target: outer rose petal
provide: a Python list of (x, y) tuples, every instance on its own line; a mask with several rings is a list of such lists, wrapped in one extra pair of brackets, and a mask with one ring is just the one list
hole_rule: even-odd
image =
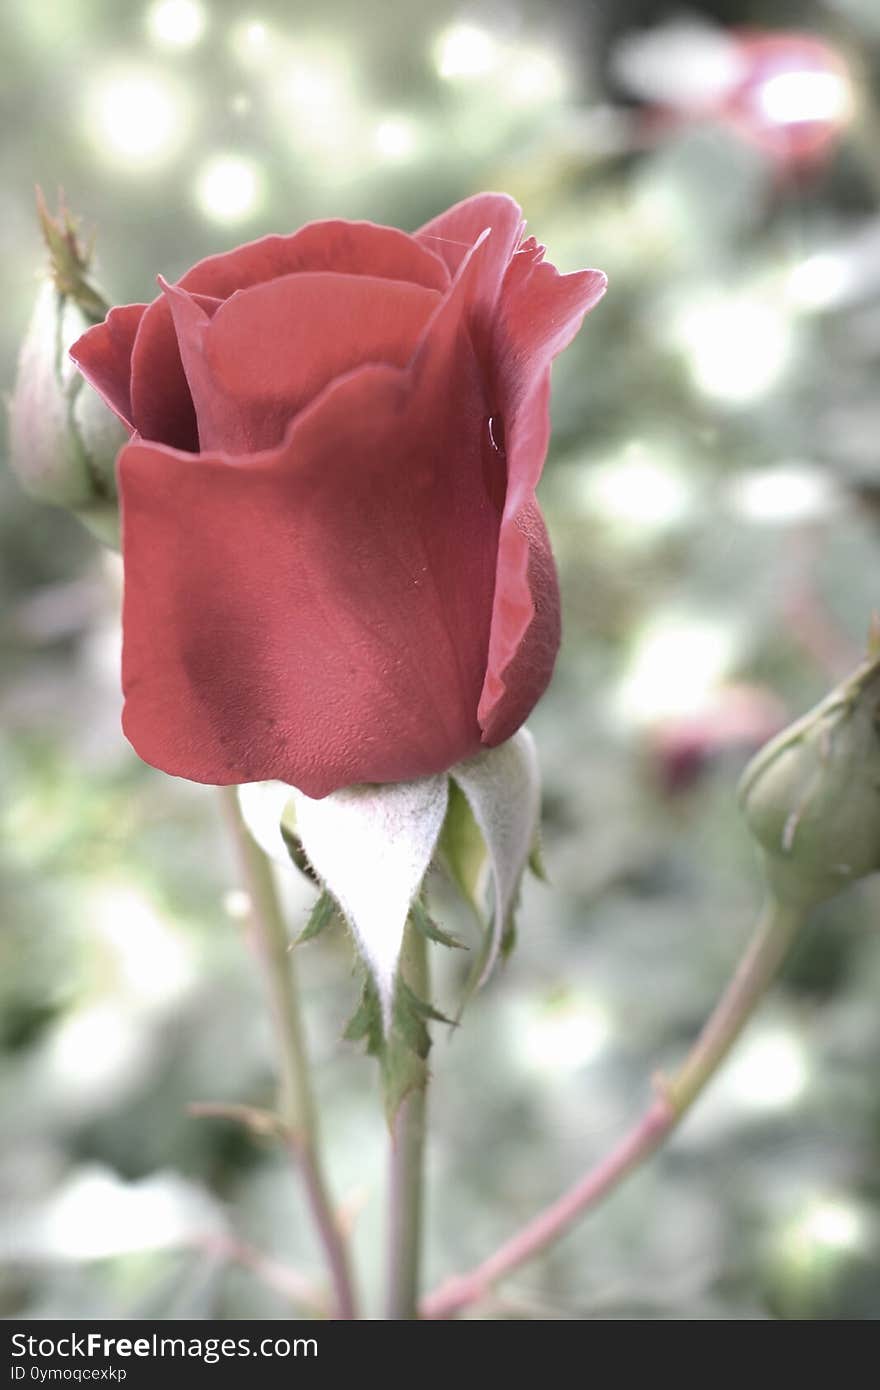
[(278, 778), (317, 798), (350, 783), (406, 780), (444, 770), (480, 748), (476, 708), (485, 669), (498, 524), (484, 378), (463, 323), (463, 308), (488, 259), (491, 237), (477, 245), (437, 313), (412, 367), (366, 366), (335, 382), (297, 419), (282, 448), (236, 461), (219, 454), (194, 457), (136, 441), (122, 451), (120, 470), (126, 572), (123, 667), (126, 732), (140, 755), (166, 771), (198, 781), (226, 784)]
[(557, 603), (555, 573), (542, 557), (543, 531), (537, 533), (534, 523), (535, 492), (549, 443), (549, 362), (573, 339), (585, 314), (603, 295), (607, 279), (597, 270), (563, 276), (541, 259), (544, 251), (531, 240), (515, 255), (506, 274), (493, 337), (494, 396), (505, 423), (508, 479), (506, 500), (499, 541), (497, 576), (487, 672), (478, 712), (484, 742), (492, 746), (506, 738), (523, 721), (549, 681), (553, 662), (548, 663), (548, 606)]
[(293, 273), (308, 271), (332, 271), (340, 273), (403, 280), (442, 292), (449, 287), (450, 277), (443, 261), (428, 247), (422, 246), (416, 238), (398, 229), (365, 221), (326, 220), (308, 224), (289, 236), (270, 235), (198, 262), (178, 282), (186, 289), (226, 299), (236, 291)]
[(470, 330), (478, 354), (487, 365), (491, 356), (492, 325), (502, 278), (521, 237), (524, 224), (520, 207), (508, 195), (485, 193), (470, 198), (454, 206), (415, 233), (420, 242), (435, 249), (447, 262), (454, 274), (467, 251), (488, 227), (492, 230), (480, 276), (473, 280), (467, 307)]
[(464, 200), (445, 211), (420, 228), (414, 235), (417, 240), (443, 258), (452, 274), (456, 272), (467, 251), (476, 241), (485, 228), (490, 227), (497, 233), (494, 252), (506, 264), (519, 241), (524, 223), (520, 207), (507, 194), (481, 193)]
[(514, 518), (513, 526), (524, 542), (526, 551), (526, 581), (533, 609), (532, 618), (505, 672), (501, 690), (497, 699), (491, 706), (483, 724), (483, 743), (493, 747), (506, 741), (520, 728), (544, 692), (552, 675), (561, 638), (560, 601), (555, 564), (545, 523), (536, 503), (525, 504)]
[(402, 281), (324, 272), (294, 273), (234, 294), (210, 319), (184, 289), (166, 286), (184, 366), (197, 413), (200, 447), (238, 454), (274, 447), (281, 441), (292, 418), (333, 379), (367, 362), (383, 362), (402, 367), (410, 360), (430, 316), (440, 301), (438, 292)]
[(130, 384), (132, 349), (141, 320), (148, 306), (144, 303), (112, 307), (103, 323), (96, 325), (80, 337), (70, 350), (70, 355), (88, 381), (129, 430), (133, 430)]
[[(223, 300), (239, 290), (297, 272), (325, 270), (403, 280), (443, 292), (450, 280), (443, 261), (403, 231), (366, 222), (333, 221), (310, 223), (290, 236), (268, 236), (199, 262), (177, 283), (192, 293)], [(194, 452), (199, 447), (196, 418), (180, 358), (167, 298), (160, 296), (147, 309), (132, 359), (132, 402), (135, 426), (142, 436)]]

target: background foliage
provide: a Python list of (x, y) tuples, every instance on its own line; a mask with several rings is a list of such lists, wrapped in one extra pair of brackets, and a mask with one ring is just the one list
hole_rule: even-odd
[[(31, 186), (63, 189), (97, 233), (101, 279), (113, 301), (149, 298), (157, 271), (173, 279), (201, 255), (320, 216), (344, 214), (412, 226), (484, 186), (510, 190), (561, 268), (601, 265), (612, 288), (556, 371), (554, 440), (542, 495), (561, 568), (566, 634), (557, 679), (533, 720), (546, 779), (545, 853), (553, 885), (527, 887), (518, 951), (451, 1041), (435, 1045), (429, 1246), (432, 1277), (473, 1261), (602, 1152), (647, 1097), (649, 1072), (683, 1052), (736, 958), (759, 897), (757, 869), (734, 807), (736, 777), (750, 749), (817, 698), (858, 652), (878, 590), (877, 486), (880, 230), (876, 92), (880, 30), (874, 0), (718, 0), (683, 15), (690, 25), (799, 27), (824, 36), (848, 64), (851, 102), (821, 158), (798, 171), (728, 121), (652, 109), (635, 35), (654, 32), (655, 69), (680, 95), (697, 38), (675, 46), (681, 7), (643, 0), (455, 5), (439, 0), (315, 4), (40, 0), (2, 10), (1, 373), (9, 384), (41, 261)], [(279, 1261), (313, 1275), (319, 1266), (295, 1183), (281, 1156), (227, 1121), (191, 1117), (189, 1101), (267, 1104), (272, 1090), (269, 1034), (241, 935), (231, 858), (209, 790), (168, 779), (140, 764), (118, 731), (118, 569), (66, 515), (30, 504), (0, 471), (0, 1114), (0, 1309), (14, 1316), (278, 1317), (291, 1303)], [(667, 1152), (541, 1263), (521, 1273), (481, 1310), (494, 1318), (875, 1318), (880, 1310), (880, 886), (871, 882), (823, 910), (730, 1065)], [(373, 1067), (339, 1036), (356, 999), (347, 944), (338, 933), (300, 951), (333, 1176), (351, 1214), (363, 1268), (378, 1267), (384, 1136)], [(304, 921), (309, 889), (290, 878), (291, 913)]]

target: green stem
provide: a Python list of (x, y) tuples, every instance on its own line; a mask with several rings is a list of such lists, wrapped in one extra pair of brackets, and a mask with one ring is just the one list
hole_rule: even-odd
[(321, 1157), (318, 1127), (296, 981), (296, 969), (270, 863), (253, 840), (242, 819), (235, 788), (221, 788), (222, 807), (237, 846), (242, 873), (249, 897), (252, 937), (261, 966), (278, 1044), (279, 1093), (278, 1114), (288, 1146), (303, 1177), (309, 1206), (326, 1257), (334, 1293), (336, 1319), (349, 1320), (357, 1318), (348, 1247), (330, 1200)]
[[(389, 1178), (386, 1318), (390, 1320), (409, 1320), (417, 1318), (422, 1237), (424, 1156), (427, 1076), (426, 1069), (424, 1084), (409, 1092), (402, 1101), (392, 1121)], [(410, 924), (407, 928), (402, 957), (402, 969), (408, 984), (420, 999), (430, 999), (429, 973), (426, 938)]]
[(804, 910), (783, 906), (772, 900), (766, 906), (735, 973), (681, 1068), (672, 1078), (657, 1078), (657, 1094), (643, 1116), (600, 1162), (479, 1265), (467, 1273), (450, 1278), (424, 1301), (421, 1311), (424, 1318), (447, 1318), (483, 1297), (492, 1285), (557, 1241), (581, 1217), (596, 1206), (665, 1142), (715, 1073), (775, 977), (804, 918)]

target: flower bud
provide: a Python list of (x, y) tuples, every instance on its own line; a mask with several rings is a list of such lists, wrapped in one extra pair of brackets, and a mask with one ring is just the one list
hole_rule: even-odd
[(21, 349), (15, 386), (10, 405), (10, 462), (24, 489), (34, 498), (75, 510), (86, 523), (116, 524), (115, 456), (127, 437), (125, 429), (99, 397), (87, 385), (68, 355), (68, 347), (89, 327), (103, 318), (107, 307), (86, 277), (90, 258), (79, 245), (69, 214), (64, 209), (52, 218), (38, 194), (38, 212), (49, 256), (48, 272), (39, 289), (32, 317)]
[(738, 796), (752, 834), (762, 849), (769, 886), (780, 903), (806, 908), (832, 897), (854, 881), (880, 869), (880, 654), (875, 641), (869, 658), (815, 708), (769, 743), (748, 765)]

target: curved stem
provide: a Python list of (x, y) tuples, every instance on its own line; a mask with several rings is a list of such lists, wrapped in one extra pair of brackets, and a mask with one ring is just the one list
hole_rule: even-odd
[(334, 1293), (335, 1315), (339, 1320), (353, 1320), (357, 1315), (347, 1244), (330, 1201), (320, 1153), (318, 1128), (296, 982), (295, 968), (270, 863), (252, 839), (242, 819), (235, 788), (220, 789), (224, 813), (236, 843), (240, 864), (249, 897), (252, 938), (261, 965), (277, 1038), (280, 1088), (278, 1114), (288, 1149), (301, 1171), (311, 1212), (327, 1260)]
[[(389, 1172), (386, 1318), (390, 1320), (410, 1320), (418, 1317), (418, 1291), (422, 1237), (423, 1191), (427, 1072), (424, 1084), (409, 1092), (401, 1103), (392, 1121)], [(426, 939), (420, 932), (408, 924), (402, 958), (402, 967), (408, 983), (419, 999), (428, 999), (430, 995)]]
[(436, 1319), (449, 1317), (480, 1299), (493, 1284), (558, 1240), (576, 1220), (592, 1209), (663, 1144), (715, 1073), (774, 978), (805, 915), (803, 911), (770, 901), (765, 907), (752, 938), (735, 973), (681, 1068), (671, 1079), (656, 1078), (656, 1097), (642, 1117), (609, 1154), (568, 1190), (479, 1265), (465, 1274), (453, 1276), (422, 1303), (422, 1317)]

